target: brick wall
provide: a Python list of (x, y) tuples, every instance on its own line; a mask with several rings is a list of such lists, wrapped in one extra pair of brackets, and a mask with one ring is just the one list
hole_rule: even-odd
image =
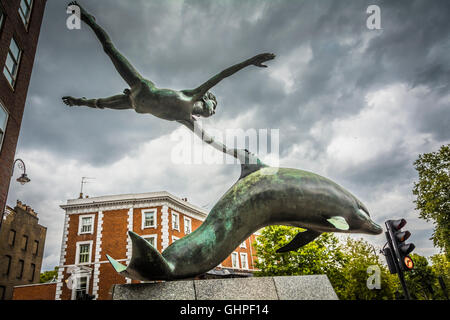
[(41, 284), (29, 286), (22, 286), (14, 287), (13, 296), (13, 300), (54, 300), (56, 288), (56, 283), (51, 283), (47, 284)]
[[(0, 0), (3, 11), (6, 12), (6, 18), (0, 31), (0, 101), (9, 113), (9, 117), (2, 147), (0, 151), (0, 210), (4, 209), (10, 182), (11, 174), (17, 142), (19, 136), (23, 113), (37, 46), (46, 0), (34, 0), (30, 23), (27, 31), (18, 13), (20, 0)], [(18, 73), (17, 81), (13, 89), (3, 74), (3, 69), (6, 59), (12, 36), (23, 51)]]

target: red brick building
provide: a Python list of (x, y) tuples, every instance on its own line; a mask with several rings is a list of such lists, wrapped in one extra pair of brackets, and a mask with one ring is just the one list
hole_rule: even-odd
[(46, 0), (0, 0), (0, 116), (0, 210), (4, 210), (10, 182), (17, 142), (19, 135), (26, 98), (34, 61)]
[[(172, 243), (198, 228), (209, 213), (183, 199), (178, 198), (167, 192), (153, 192), (155, 193), (133, 194), (68, 200), (66, 204), (61, 206), (65, 211), (65, 220), (60, 262), (56, 287), (50, 286), (40, 288), (46, 292), (42, 296), (49, 296), (48, 290), (55, 290), (54, 299), (59, 300), (68, 300), (75, 299), (84, 294), (92, 295), (96, 299), (110, 299), (113, 284), (136, 283), (141, 282), (122, 277), (112, 267), (106, 257), (106, 253), (126, 265), (131, 257), (131, 242), (128, 236), (128, 229), (133, 231), (145, 238), (161, 252)], [(210, 271), (206, 276), (214, 278), (218, 274), (227, 274), (237, 276), (250, 276), (254, 268), (254, 251), (251, 244), (256, 238), (252, 235), (215, 269)], [(14, 299), (22, 299), (33, 298), (30, 290), (36, 290), (29, 287), (16, 288)], [(74, 277), (77, 281), (73, 282)]]

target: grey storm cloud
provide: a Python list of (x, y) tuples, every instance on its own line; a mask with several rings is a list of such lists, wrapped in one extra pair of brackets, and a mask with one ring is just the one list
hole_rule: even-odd
[[(212, 90), (218, 99), (218, 109), (213, 118), (203, 120), (206, 127), (225, 123), (252, 128), (280, 128), (280, 163), (308, 170), (316, 169), (356, 192), (363, 199), (382, 207), (388, 193), (398, 189), (400, 199), (412, 209), (411, 196), (407, 190), (416, 177), (412, 163), (419, 153), (434, 151), (434, 147), (450, 142), (449, 78), (450, 4), (447, 0), (352, 1), (330, 0), (231, 0), (221, 1), (179, 0), (163, 1), (83, 0), (79, 3), (96, 16), (97, 22), (107, 30), (116, 46), (132, 63), (140, 73), (162, 87), (177, 89), (194, 88), (225, 68), (263, 52), (273, 52), (278, 56), (264, 69), (249, 67), (224, 80)], [(177, 123), (164, 121), (150, 115), (139, 115), (133, 111), (98, 110), (65, 106), (60, 99), (65, 95), (93, 98), (105, 97), (121, 93), (127, 86), (115, 70), (92, 31), (83, 23), (81, 30), (67, 30), (66, 2), (48, 0), (26, 106), (17, 154), (47, 154), (42, 160), (61, 165), (75, 164), (66, 175), (74, 179), (49, 195), (36, 185), (21, 189), (12, 185), (9, 201), (21, 198), (42, 212), (62, 216), (57, 205), (76, 195), (82, 173), (71, 172), (77, 168), (88, 167), (99, 172), (128, 158), (139, 158), (144, 144), (167, 136), (179, 127)], [(192, 184), (190, 168), (174, 166), (163, 147), (137, 165), (142, 170), (160, 173), (153, 181), (131, 181), (105, 187), (104, 192), (126, 193), (165, 190), (186, 196), (197, 204), (211, 206), (239, 175), (238, 166), (195, 167), (196, 178)], [(334, 140), (354, 133), (356, 141), (364, 137), (352, 131), (360, 118), (370, 124), (370, 107), (389, 111), (382, 120), (380, 129), (372, 125), (374, 141), (366, 131), (365, 139), (374, 145), (353, 152), (364, 153), (365, 160), (354, 165), (339, 148), (332, 148)], [(46, 219), (54, 236), (45, 255), (58, 257), (61, 220)], [(366, 27), (367, 7), (374, 4), (381, 6), (381, 30), (370, 30)], [(389, 101), (372, 94), (384, 90), (397, 92), (404, 100), (392, 100), (399, 108), (389, 108)], [(398, 139), (388, 147), (382, 147), (385, 130), (404, 130), (391, 135)], [(45, 181), (43, 168), (42, 177), (46, 188), (52, 188), (50, 181)], [(201, 178), (207, 172), (216, 179)], [(431, 247), (424, 235), (422, 244)], [(430, 234), (431, 226), (421, 234)], [(386, 211), (382, 217), (394, 212)]]

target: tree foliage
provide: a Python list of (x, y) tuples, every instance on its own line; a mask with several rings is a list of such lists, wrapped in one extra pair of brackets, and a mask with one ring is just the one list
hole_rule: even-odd
[[(277, 249), (285, 245), (293, 239), (298, 232), (304, 231), (303, 229), (283, 226), (270, 226), (263, 229), (254, 246), (256, 251), (257, 259), (255, 266), (260, 269), (254, 276), (276, 276), (326, 274), (339, 298), (344, 300), (369, 299), (374, 300), (403, 298), (403, 290), (396, 274), (391, 274), (385, 264), (384, 257), (380, 256), (374, 246), (362, 239), (355, 240), (349, 237), (344, 241), (339, 241), (337, 237), (332, 234), (323, 234), (315, 240), (294, 252), (276, 253)], [(437, 254), (430, 257), (431, 265), (425, 257), (416, 254), (411, 254), (414, 264), (414, 269), (405, 273), (405, 280), (412, 299), (424, 300), (433, 299), (448, 299), (450, 284), (450, 263), (445, 254)], [(368, 272), (370, 266), (378, 267), (380, 278), (379, 288), (369, 289), (367, 284), (369, 278), (373, 273)], [(444, 292), (439, 280), (440, 276), (446, 292)]]
[(50, 271), (46, 271), (40, 274), (40, 283), (46, 283), (52, 281), (52, 280), (57, 278), (58, 272), (58, 267), (55, 267), (54, 270)]
[(450, 144), (441, 146), (440, 150), (433, 152), (420, 155), (414, 163), (415, 168), (418, 172), (419, 180), (414, 184), (413, 193), (416, 197), (415, 204), (420, 213), (420, 218), (424, 219), (427, 221), (433, 221), (434, 227), (432, 238), (434, 245), (444, 250), (449, 261), (450, 257)]
[[(363, 240), (357, 240), (347, 239), (346, 244), (341, 244), (336, 236), (325, 233), (312, 242), (294, 252), (276, 253), (276, 250), (291, 241), (296, 234), (305, 230), (284, 226), (271, 226), (264, 228), (255, 245), (257, 257), (256, 267), (261, 270), (254, 275), (256, 276), (308, 275), (315, 274), (326, 274), (340, 299), (393, 299), (397, 284), (395, 279), (381, 262), (373, 246)], [(367, 287), (368, 269), (372, 265), (377, 265), (380, 270), (381, 288), (371, 290)]]

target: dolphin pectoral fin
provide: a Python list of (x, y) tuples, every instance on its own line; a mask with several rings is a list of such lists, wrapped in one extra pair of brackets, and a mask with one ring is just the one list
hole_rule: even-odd
[(344, 218), (340, 216), (335, 216), (326, 220), (330, 223), (336, 228), (340, 230), (348, 230), (349, 228), (349, 226), (345, 219), (346, 218)]
[(109, 261), (115, 270), (116, 272), (121, 273), (126, 270), (127, 267), (123, 265), (111, 257), (110, 257), (107, 253), (106, 256)]
[(290, 251), (294, 251), (303, 246), (309, 243), (318, 237), (322, 233), (312, 230), (306, 230), (308, 231), (301, 232), (296, 235), (292, 241), (291, 241), (286, 245), (275, 251), (278, 253), (286, 252)]

